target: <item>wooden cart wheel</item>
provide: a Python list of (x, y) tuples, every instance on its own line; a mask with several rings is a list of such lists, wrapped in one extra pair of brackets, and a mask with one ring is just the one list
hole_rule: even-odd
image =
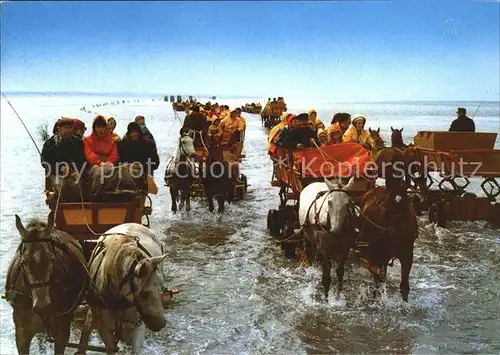
[(270, 209), (268, 213), (267, 220), (267, 228), (272, 236), (275, 237), (279, 237), (280, 235), (280, 231), (281, 229), (278, 222), (278, 211), (274, 209)]
[(446, 228), (446, 218), (444, 210), (444, 206), (442, 202), (435, 202), (430, 205), (428, 214), (429, 222), (432, 223), (436, 223), (438, 227)]

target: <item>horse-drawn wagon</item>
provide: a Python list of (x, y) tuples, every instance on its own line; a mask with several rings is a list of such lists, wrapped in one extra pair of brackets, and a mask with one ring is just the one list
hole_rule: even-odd
[(275, 126), (281, 121), (281, 117), (283, 113), (287, 111), (287, 107), (285, 102), (283, 98), (279, 97), (277, 101), (268, 102), (261, 112), (261, 117), (262, 123), (265, 128), (270, 129)]
[[(409, 149), (413, 164), (419, 166), (417, 179), (413, 176), (414, 187), (423, 201), (420, 209), (428, 209), (429, 220), (436, 223), (442, 227), (446, 226), (447, 221), (463, 221), (484, 220), (492, 222), (498, 222), (500, 215), (500, 204), (496, 201), (500, 193), (500, 149), (494, 149), (495, 141), (497, 137), (496, 133), (471, 132), (421, 131), (414, 138), (414, 145)], [(471, 183), (471, 179), (482, 180), (480, 186), (486, 197), (478, 197), (467, 190)]]
[[(118, 341), (138, 328), (141, 323), (133, 323), (133, 327), (122, 327), (128, 316), (132, 315), (137, 319), (137, 309), (142, 308), (141, 302), (131, 303), (121, 302), (125, 296), (120, 289), (114, 291), (112, 286), (96, 291), (92, 288), (101, 285), (102, 274), (97, 274), (105, 254), (133, 252), (147, 267), (150, 259), (156, 262), (155, 257), (164, 250), (157, 238), (151, 243), (147, 240), (154, 234), (141, 223), (146, 216), (148, 227), (152, 208), (148, 192), (156, 193), (154, 185), (148, 184), (148, 177), (137, 178), (137, 188), (129, 190), (114, 189), (114, 191), (95, 194), (86, 193), (87, 182), (79, 184), (74, 175), (56, 180), (47, 177), (45, 183), (49, 218), (47, 222), (31, 220), (25, 228), (20, 219), (16, 214), (16, 226), (21, 236), (21, 243), (11, 263), (7, 276), (5, 297), (14, 308), (13, 314), (16, 327), (16, 343), (19, 353), (28, 353), (33, 336), (40, 332), (46, 332), (48, 342), (54, 342), (54, 353), (63, 353), (65, 348), (76, 348), (81, 355), (87, 351), (114, 352)], [(71, 327), (76, 309), (81, 306), (88, 306), (78, 343), (68, 342)], [(130, 275), (120, 275), (124, 272), (133, 272), (134, 265), (127, 271), (128, 260), (122, 257), (119, 271), (112, 266), (117, 259), (113, 259), (103, 272), (116, 274), (118, 278), (128, 279)], [(107, 313), (118, 310), (119, 315), (112, 315), (116, 320), (116, 332), (104, 335), (109, 330), (103, 321), (103, 317), (108, 317)], [(97, 328), (106, 346), (88, 345), (91, 331)], [(121, 238), (116, 244), (137, 244), (138, 253), (131, 245), (127, 250), (104, 246), (105, 241)], [(136, 351), (142, 346), (143, 339), (133, 336), (133, 346)], [(159, 289), (148, 302), (161, 299), (164, 289)], [(157, 277), (163, 281), (163, 271)], [(136, 279), (140, 280), (143, 276), (137, 274)], [(132, 284), (136, 280), (128, 280)]]
[(400, 289), (403, 300), (407, 301), (409, 292), (409, 276), (412, 264), (414, 242), (418, 235), (418, 230), (415, 213), (406, 192), (400, 183), (379, 187), (375, 186), (375, 182), (381, 171), (377, 163), (373, 160), (371, 152), (355, 142), (346, 142), (328, 146), (295, 150), (271, 149), (271, 158), (274, 164), (272, 186), (279, 187), (280, 204), (278, 209), (270, 209), (267, 218), (267, 226), (272, 236), (278, 237), (287, 257), (296, 257), (302, 262), (306, 261), (310, 264), (317, 260), (321, 262), (323, 273), (322, 282), (327, 299), (331, 281), (330, 271), (332, 261), (337, 260), (338, 291), (342, 290), (342, 282), (344, 271), (344, 263), (349, 259), (368, 271), (373, 277), (377, 286), (386, 279), (387, 267), (393, 265), (391, 260), (399, 259), (401, 263), (401, 278)]
[(349, 188), (349, 196), (358, 203), (365, 192), (375, 184), (375, 180), (367, 178), (365, 174), (370, 167), (371, 159), (371, 153), (356, 143), (343, 143), (343, 144), (314, 148), (297, 149), (292, 151), (281, 148), (277, 149), (276, 154), (271, 156), (273, 164), (273, 173), (271, 185), (279, 188), (280, 204), (277, 209), (269, 210), (267, 218), (267, 227), (272, 236), (280, 238), (283, 242), (283, 246), (287, 255), (293, 255), (296, 247), (300, 245), (302, 241), (289, 239), (296, 229), (300, 228), (298, 216), (299, 198), (302, 190), (308, 185), (314, 182), (323, 182), (325, 178), (341, 178), (345, 183), (349, 178), (354, 177), (353, 185)]
[(213, 198), (217, 196), (219, 207), (219, 212), (224, 212), (224, 201), (235, 201), (243, 199), (249, 187), (246, 176), (240, 172), (241, 161), (244, 157), (243, 151), (244, 131), (233, 136), (238, 136), (237, 140), (230, 140), (230, 144), (221, 144), (219, 140), (207, 140), (202, 131), (190, 130), (179, 138), (179, 143), (175, 153), (167, 164), (164, 177), (165, 185), (169, 186), (172, 200), (172, 212), (177, 212), (177, 202), (180, 192), (180, 210), (186, 206), (186, 210), (190, 211), (190, 197), (207, 197), (210, 211), (214, 209)]

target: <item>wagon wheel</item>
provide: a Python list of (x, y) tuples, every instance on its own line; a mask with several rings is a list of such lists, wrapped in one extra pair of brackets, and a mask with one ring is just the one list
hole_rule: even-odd
[(444, 205), (442, 201), (438, 201), (440, 202), (435, 202), (430, 205), (428, 213), (429, 222), (432, 223), (436, 223), (438, 227), (446, 228), (446, 218), (444, 209)]
[(279, 219), (279, 215), (277, 210), (273, 209), (272, 209), (268, 211), (267, 220), (267, 228), (272, 236), (275, 237), (279, 237), (281, 229), (278, 221)]
[(487, 198), (494, 201), (496, 198), (500, 193), (500, 185), (495, 178), (487, 178), (481, 183), (481, 187)]

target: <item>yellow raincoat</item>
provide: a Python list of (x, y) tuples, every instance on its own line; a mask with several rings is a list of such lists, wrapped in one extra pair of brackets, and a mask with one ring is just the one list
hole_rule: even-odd
[(363, 145), (364, 144), (368, 143), (372, 148), (376, 145), (372, 138), (370, 134), (367, 130), (363, 129), (363, 131), (358, 136), (358, 133), (356, 129), (353, 125), (351, 125), (344, 134), (343, 137), (343, 142), (356, 142)]

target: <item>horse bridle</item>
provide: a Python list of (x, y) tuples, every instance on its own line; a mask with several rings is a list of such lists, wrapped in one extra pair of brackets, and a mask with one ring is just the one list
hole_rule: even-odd
[[(24, 272), (26, 272), (26, 266), (22, 256), (23, 256), (23, 245), (31, 243), (50, 243), (52, 247), (53, 255), (53, 260), (57, 259), (54, 246), (54, 240), (49, 236), (49, 237), (32, 240), (22, 240), (20, 247), (20, 263)], [(29, 290), (43, 287), (48, 286), (52, 283), (52, 280), (50, 279), (46, 281), (34, 283), (30, 283), (27, 277), (24, 277), (25, 285)], [(59, 246), (59, 244), (55, 244)]]
[[(312, 207), (316, 202), (317, 200), (325, 195), (327, 195), (323, 201), (321, 205), (315, 214), (315, 220), (317, 221), (319, 217), (319, 213), (320, 213), (323, 207), (328, 195), (334, 192), (342, 192), (348, 195), (349, 203), (349, 208), (347, 216), (349, 219), (355, 216), (355, 206), (348, 193), (348, 192), (342, 189), (332, 189), (334, 190), (322, 191), (317, 193), (316, 197), (310, 205), (307, 212), (306, 217), (306, 224), (310, 223), (309, 219), (309, 215)], [(320, 224), (316, 223), (324, 232), (330, 232), (329, 229), (331, 228), (330, 221), (330, 212), (328, 208), (327, 212), (327, 216), (326, 229)]]
[[(93, 298), (94, 303), (99, 303), (100, 300), (105, 309), (126, 309), (135, 306), (135, 301), (130, 301), (124, 297), (123, 299), (119, 300), (111, 298), (109, 294), (100, 295), (95, 292), (91, 296), (89, 291), (89, 296)], [(96, 280), (97, 274), (106, 253), (106, 246), (103, 238), (94, 249), (88, 264), (91, 265), (94, 260), (101, 254), (103, 254), (95, 270), (94, 275), (91, 275), (91, 284), (96, 285)], [(137, 291), (133, 282), (132, 282), (135, 276), (134, 270), (138, 263), (138, 260), (134, 260), (131, 265), (127, 273), (119, 285), (118, 292), (130, 281), (131, 292), (125, 296), (132, 294), (134, 295)], [(139, 242), (139, 238), (135, 236), (131, 236), (123, 233), (112, 233), (108, 234), (103, 234), (104, 238), (110, 235), (120, 235), (135, 239), (137, 247), (147, 255), (147, 257), (152, 257), (149, 251)], [(148, 278), (158, 270), (156, 265), (154, 269), (148, 276)], [(115, 307), (110, 307), (104, 299), (111, 303), (115, 304)], [(161, 246), (162, 254), (163, 252), (163, 246)]]

